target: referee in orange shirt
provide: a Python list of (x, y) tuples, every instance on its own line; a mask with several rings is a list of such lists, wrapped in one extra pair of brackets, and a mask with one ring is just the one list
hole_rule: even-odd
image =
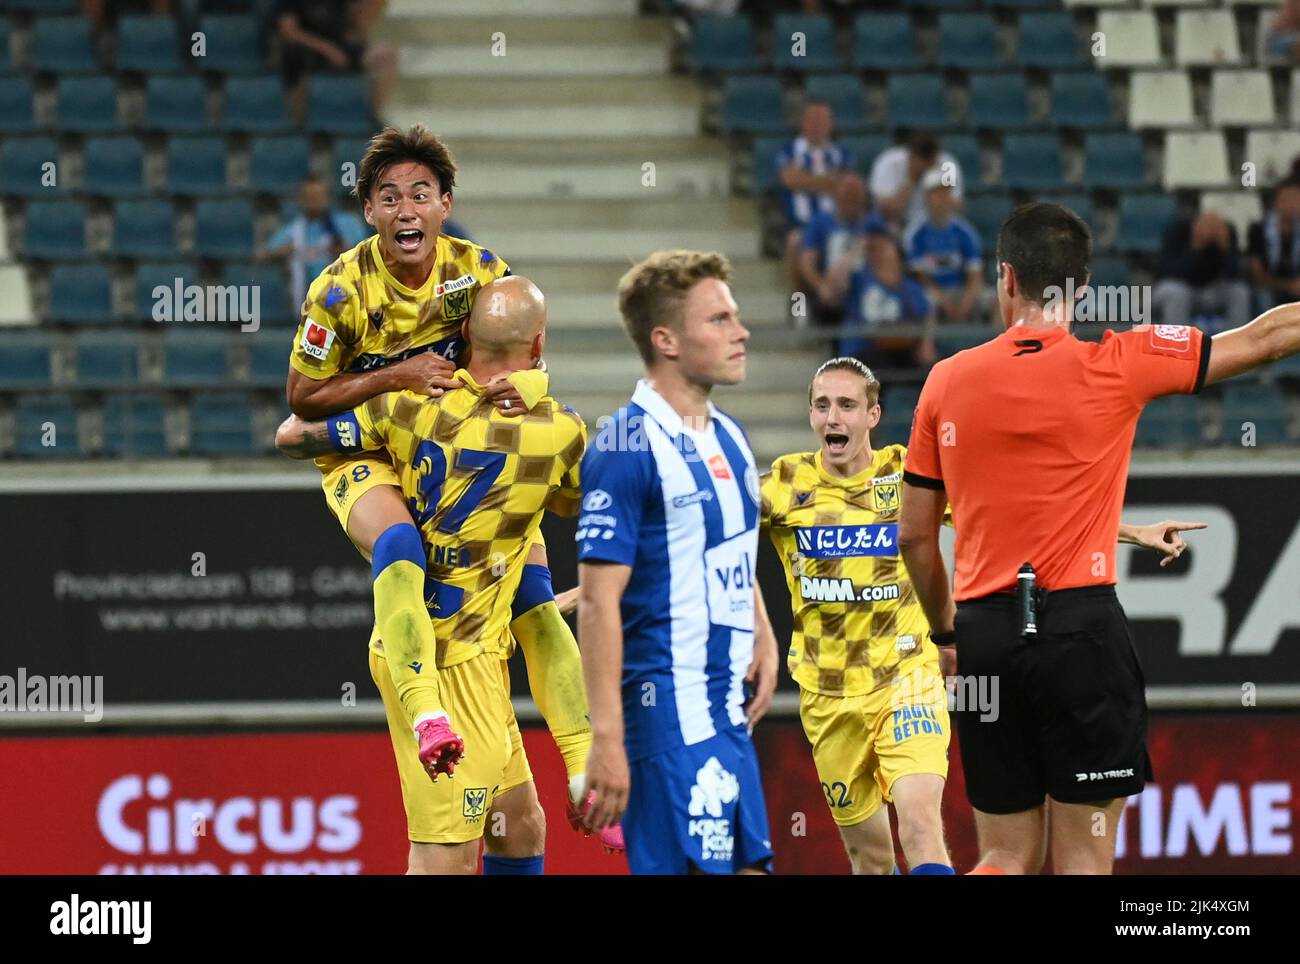
[[(1109, 873), (1114, 865), (1115, 827), (1126, 797), (1141, 791), (1150, 774), (1143, 673), (1114, 587), (1117, 533), (1135, 427), (1146, 402), (1203, 387), (1300, 351), (1300, 304), (1286, 304), (1211, 339), (1192, 327), (1148, 324), (1082, 342), (1070, 333), (1073, 306), (1058, 295), (1089, 278), (1091, 235), (1085, 223), (1065, 207), (1042, 203), (1021, 206), (1004, 221), (997, 243), (999, 317), (1006, 328), (997, 338), (935, 364), (921, 392), (906, 457), (899, 547), (936, 642), (964, 676), (999, 678), (996, 720), (981, 721), (977, 709), (953, 713), (984, 872), (1038, 873), (1049, 843), (1056, 873)], [(937, 531), (950, 501), (955, 527), (955, 588), (950, 592)], [(1020, 594), (1020, 568), (1030, 564), (1036, 590)], [(1022, 602), (1033, 600), (1035, 612), (1030, 626)]]

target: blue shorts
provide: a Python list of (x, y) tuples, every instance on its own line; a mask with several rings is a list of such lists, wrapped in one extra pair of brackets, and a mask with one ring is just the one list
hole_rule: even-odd
[(622, 822), (632, 874), (687, 874), (692, 865), (707, 874), (731, 874), (751, 866), (771, 871), (772, 853), (769, 826), (755, 750), (744, 726), (718, 734), (698, 744), (660, 753), (631, 763), (630, 801)]

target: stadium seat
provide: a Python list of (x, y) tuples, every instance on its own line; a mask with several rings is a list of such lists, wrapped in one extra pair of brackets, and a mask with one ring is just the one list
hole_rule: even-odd
[(875, 135), (858, 135), (841, 138), (840, 142), (853, 156), (856, 162), (856, 169), (864, 178), (869, 177), (871, 168), (876, 158), (885, 150), (893, 145), (893, 138), (882, 134)]
[(1129, 108), (1129, 125), (1132, 129), (1189, 127), (1194, 124), (1191, 81), (1186, 71), (1176, 70), (1172, 71), (1135, 71), (1130, 77)]
[[(754, 139), (752, 154), (753, 173), (752, 184), (752, 193), (759, 194), (777, 189), (779, 183), (776, 168), (776, 160), (782, 150), (789, 141), (784, 137), (759, 137)], [(841, 139), (842, 145), (845, 139)]]
[(1163, 185), (1168, 191), (1183, 188), (1212, 188), (1224, 186), (1229, 181), (1227, 142), (1222, 131), (1201, 131), (1197, 132), (1170, 132), (1166, 134), (1163, 171)]
[(46, 458), (74, 457), (79, 456), (77, 414), (71, 398), (64, 395), (42, 395), (38, 396), (19, 396), (15, 406), (16, 436), (15, 452), (20, 456)]
[(1224, 9), (1201, 10), (1183, 9), (1177, 12), (1175, 35), (1175, 59), (1180, 66), (1222, 66), (1238, 64), (1242, 60), (1235, 19), (1232, 11)]
[(35, 129), (34, 104), (35, 93), (31, 80), (25, 77), (0, 77), (0, 134), (9, 135), (29, 133)]
[(1058, 72), (1052, 74), (1050, 84), (1050, 121), (1055, 127), (1088, 129), (1105, 128), (1115, 126), (1115, 114), (1107, 75), (1092, 70), (1079, 72)]
[(889, 127), (933, 130), (947, 127), (951, 124), (946, 95), (941, 78), (934, 74), (918, 74), (903, 76), (891, 73), (887, 81), (886, 122)]
[(148, 192), (144, 180), (144, 148), (140, 140), (132, 136), (90, 137), (84, 147), (85, 169), (84, 189), (88, 194), (112, 197), (125, 197), (138, 196)]
[(206, 48), (204, 56), (196, 59), (201, 69), (205, 71), (232, 74), (246, 74), (260, 72), (266, 68), (262, 42), (263, 32), (256, 17), (233, 15), (210, 15), (201, 17), (198, 30), (206, 37)]
[(295, 324), (298, 322), (298, 305), (290, 303), (290, 296), (283, 266), (276, 263), (227, 263), (221, 281), (222, 285), (255, 286), (257, 290), (257, 300), (261, 326)]
[(174, 257), (177, 252), (175, 215), (170, 202), (154, 199), (133, 201), (123, 201), (115, 205), (114, 212), (111, 247), (115, 256), (133, 258), (163, 258)]
[(1007, 195), (1002, 193), (980, 193), (967, 196), (964, 203), (964, 214), (966, 218), (979, 233), (985, 252), (995, 251), (997, 237), (1003, 221), (1013, 208), (1013, 203)]
[(1083, 183), (1090, 188), (1128, 190), (1142, 187), (1147, 184), (1146, 168), (1143, 145), (1140, 135), (1129, 132), (1116, 133), (1090, 133), (1085, 137)]
[(355, 135), (373, 133), (377, 123), (370, 110), (365, 78), (361, 75), (315, 75), (308, 78), (307, 109), (307, 128), (314, 132)]
[[(772, 30), (773, 63), (777, 69), (806, 72), (841, 70), (845, 64), (835, 44), (833, 23), (829, 16), (823, 15), (780, 14), (775, 17)], [(801, 53), (796, 54), (796, 38), (802, 34)]]
[(919, 68), (922, 62), (917, 52), (916, 33), (909, 16), (902, 12), (860, 13), (854, 21), (854, 36), (853, 59), (855, 68), (862, 70), (903, 70)]
[(31, 63), (37, 71), (61, 74), (88, 74), (99, 70), (93, 44), (91, 22), (83, 16), (46, 16), (37, 18), (33, 23), (31, 38)]
[(1090, 283), (1099, 286), (1128, 287), (1131, 283), (1131, 269), (1128, 261), (1125, 257), (1104, 256), (1094, 258), (1091, 265)]
[(1212, 125), (1216, 127), (1238, 127), (1268, 125), (1274, 123), (1278, 116), (1272, 82), (1266, 70), (1228, 70), (1214, 70), (1212, 75), (1210, 101), (1210, 116)]
[(222, 128), (228, 131), (254, 133), (272, 133), (284, 130), (291, 126), (282, 83), (278, 76), (254, 76), (250, 77), (229, 77), (225, 83), (222, 117)]
[(58, 200), (33, 200), (26, 207), (26, 237), (24, 253), (27, 257), (56, 260), (83, 259), (87, 253), (85, 230), (87, 215), (85, 203), (75, 200), (62, 199)]
[(1229, 382), (1223, 386), (1223, 405), (1220, 444), (1236, 446), (1241, 444), (1252, 426), (1256, 445), (1283, 444), (1287, 442), (1287, 429), (1288, 411), (1285, 396), (1275, 384)]
[(1300, 69), (1296, 69), (1291, 72), (1290, 95), (1289, 99), (1291, 107), (1290, 115), (1290, 119), (1293, 126), (1300, 126)]
[[(42, 183), (47, 174), (57, 177), (59, 154), (57, 143), (49, 137), (32, 137), (28, 138), (6, 138), (0, 141), (0, 195), (32, 197), (39, 195), (48, 195), (54, 187), (63, 186), (59, 180), (53, 186)], [(47, 171), (44, 167), (48, 162), (57, 165)]]
[(229, 380), (229, 336), (213, 330), (215, 325), (194, 322), (190, 323), (177, 323), (169, 327), (164, 350), (163, 378), (167, 385), (182, 386), (223, 384)]
[(289, 135), (272, 137), (258, 137), (253, 140), (250, 151), (249, 187), (257, 193), (284, 194), (295, 193), (308, 173), (309, 159), (309, 146), (305, 137)]
[(1205, 191), (1200, 196), (1200, 211), (1217, 213), (1236, 229), (1239, 242), (1244, 248), (1246, 243), (1249, 226), (1262, 218), (1263, 210), (1259, 192), (1248, 190), (1230, 190), (1226, 191)]
[(1017, 73), (1001, 74), (976, 74), (971, 77), (969, 107), (967, 121), (970, 126), (977, 128), (1003, 130), (1027, 128), (1032, 124), (1030, 112), (1028, 90), (1024, 75)]
[(231, 258), (247, 258), (252, 255), (254, 239), (252, 209), (248, 202), (243, 200), (224, 201), (210, 200), (199, 200), (196, 205), (196, 222), (194, 252), (200, 257), (224, 259)]
[(1200, 406), (1197, 397), (1185, 395), (1159, 397), (1146, 405), (1139, 419), (1135, 440), (1138, 445), (1171, 448), (1191, 448), (1201, 445)]
[(1059, 192), (1046, 195), (1040, 195), (1037, 200), (1056, 204), (1071, 210), (1092, 228), (1095, 236), (1095, 213), (1091, 198), (1086, 193), (1076, 192)]
[(1175, 200), (1167, 195), (1141, 194), (1124, 194), (1120, 196), (1117, 247), (1123, 251), (1151, 254), (1159, 250), (1165, 228), (1176, 212)]
[(1033, 191), (1059, 189), (1064, 182), (1061, 158), (1061, 144), (1054, 134), (1036, 134), (1012, 134), (1004, 137), (1002, 152), (1002, 183), (1008, 188)]
[(973, 134), (951, 134), (943, 136), (939, 149), (952, 155), (961, 170), (963, 179), (965, 185), (977, 186), (982, 183), (981, 151), (977, 140)]
[(971, 6), (970, 0), (904, 0), (904, 5), (910, 8), (937, 9), (959, 9)]
[(170, 194), (192, 196), (208, 196), (225, 194), (229, 190), (227, 182), (227, 153), (224, 139), (216, 136), (184, 137), (174, 136), (168, 139), (166, 189)]
[(249, 378), (252, 383), (270, 385), (280, 389), (285, 383), (289, 368), (288, 355), (285, 339), (281, 336), (270, 338), (260, 338), (250, 347), (249, 362)]
[(103, 410), (103, 455), (133, 457), (160, 457), (167, 454), (164, 399), (158, 396), (132, 393), (111, 395), (106, 398)]
[(759, 66), (752, 24), (748, 17), (706, 15), (696, 18), (692, 25), (691, 45), (688, 59), (691, 70), (724, 73), (756, 70)]
[(137, 384), (139, 380), (139, 352), (136, 338), (116, 336), (109, 338), (82, 338), (77, 345), (76, 380), (79, 387), (127, 386)]
[(43, 387), (51, 382), (51, 362), (49, 348), (44, 345), (18, 344), (7, 344), (4, 351), (0, 353), (0, 388), (6, 389)]
[(176, 21), (168, 16), (127, 15), (120, 18), (117, 25), (115, 62), (118, 70), (152, 74), (174, 73), (181, 69), (181, 63), (178, 55), (179, 39)]
[(1160, 52), (1158, 25), (1155, 13), (1148, 10), (1103, 10), (1098, 13), (1096, 32), (1105, 39), (1105, 54), (1096, 58), (1096, 65), (1104, 69), (1157, 66), (1163, 61)]
[(986, 0), (986, 6), (1021, 10), (1045, 8), (1056, 8), (1059, 4), (1059, 0)]
[[(987, 334), (978, 334), (974, 333), (960, 334), (944, 333), (941, 327), (940, 332), (936, 337), (936, 350), (941, 358), (949, 357), (960, 351), (980, 345), (987, 341), (994, 336), (994, 332), (990, 330)], [(906, 436), (902, 442), (906, 443)]]
[(1288, 130), (1251, 130), (1245, 136), (1245, 154), (1255, 166), (1256, 181), (1261, 187), (1270, 186), (1284, 178), (1291, 169), (1291, 161), (1300, 156), (1300, 131)]
[(182, 293), (186, 286), (200, 283), (202, 279), (198, 269), (192, 262), (164, 262), (144, 263), (138, 266), (134, 283), (133, 320), (139, 322), (154, 322), (154, 308), (157, 303), (154, 292), (160, 287), (168, 288), (168, 297), (175, 301), (174, 291), (177, 278), (181, 279)]
[(1018, 19), (1018, 40), (1015, 61), (1022, 67), (1037, 67), (1055, 71), (1084, 66), (1086, 62), (1082, 54), (1080, 42), (1072, 15), (1062, 12), (1036, 12), (1023, 12)]
[[(327, 180), (334, 185), (339, 193), (346, 194), (351, 193), (367, 143), (366, 139), (342, 137), (334, 140), (331, 156), (332, 167)], [(351, 184), (343, 183), (344, 164), (351, 164)]]
[(254, 448), (251, 427), (251, 411), (248, 399), (243, 395), (211, 393), (196, 395), (191, 401), (190, 448), (194, 454), (215, 456), (249, 454)]
[(939, 67), (973, 70), (989, 70), (998, 68), (1000, 62), (996, 23), (988, 13), (942, 13), (939, 18), (939, 34), (936, 62)]
[(116, 89), (114, 78), (105, 76), (73, 76), (59, 78), (56, 98), (56, 127), (62, 130), (77, 133), (108, 133), (118, 130)]
[(107, 324), (113, 322), (113, 307), (111, 278), (108, 266), (103, 263), (92, 262), (84, 264), (56, 266), (50, 274), (51, 301), (50, 316), (52, 321), (61, 322)]
[(0, 74), (7, 73), (13, 69), (13, 63), (11, 55), (11, 37), (8, 19), (0, 18)]
[(79, 0), (8, 0), (5, 10), (16, 12), (28, 12), (41, 15), (70, 14), (78, 12), (81, 5)]
[(767, 76), (727, 77), (724, 82), (721, 127), (724, 132), (733, 133), (776, 134), (786, 131), (789, 126), (785, 118), (784, 100), (781, 84), (775, 77)]
[(196, 76), (152, 76), (147, 79), (143, 125), (146, 130), (174, 133), (195, 133), (208, 130), (210, 126), (207, 113), (205, 89), (202, 79)]
[(827, 75), (814, 75), (807, 78), (805, 85), (805, 93), (808, 98), (817, 98), (827, 101), (832, 109), (836, 133), (857, 133), (868, 129), (871, 125), (868, 118), (865, 91), (859, 78), (853, 74), (831, 74)]

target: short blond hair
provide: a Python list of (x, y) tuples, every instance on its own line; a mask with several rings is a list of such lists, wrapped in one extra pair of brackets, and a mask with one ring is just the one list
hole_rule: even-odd
[(812, 405), (814, 386), (817, 378), (830, 371), (848, 371), (863, 378), (868, 408), (873, 408), (878, 402), (881, 389), (881, 384), (870, 368), (854, 357), (841, 356), (826, 361), (817, 369), (809, 386), (809, 404)]
[(620, 280), (618, 287), (618, 305), (624, 326), (646, 364), (655, 361), (650, 335), (654, 327), (665, 324), (680, 328), (685, 298), (690, 289), (701, 280), (713, 278), (730, 285), (734, 276), (728, 257), (720, 253), (676, 249), (656, 252), (629, 269)]

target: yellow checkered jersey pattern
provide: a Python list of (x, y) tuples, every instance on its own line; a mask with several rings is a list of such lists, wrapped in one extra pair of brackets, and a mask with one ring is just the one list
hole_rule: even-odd
[(820, 451), (780, 456), (762, 478), (762, 521), (784, 567), (793, 610), (793, 632), (787, 661), (792, 677), (806, 690), (829, 696), (858, 696), (886, 687), (927, 660), (937, 660), (937, 651), (928, 636), (929, 626), (898, 552), (898, 525), (905, 446), (891, 445), (874, 451), (871, 463), (861, 474), (846, 478), (833, 475), (823, 467)]
[(377, 396), (354, 410), (364, 449), (385, 449), (390, 454), (411, 513), (420, 530), (427, 555), (426, 601), (435, 625), (438, 667), (454, 665), (484, 653), (509, 654), (511, 609), (532, 540), (546, 508), (563, 515), (575, 515), (581, 498), (579, 469), (586, 442), (586, 428), (579, 414), (545, 394), (523, 417), (505, 417), (484, 397), (482, 387), (463, 369), (456, 373), (467, 385), (436, 399), (405, 391)]
[[(342, 254), (313, 281), (301, 308), (301, 322), (292, 348), (290, 364), (298, 372), (317, 381), (339, 373), (369, 371), (431, 349), (456, 361), (463, 353), (462, 322), (469, 316), (478, 288), (508, 273), (508, 265), (491, 251), (469, 241), (443, 235), (437, 238), (435, 264), (426, 283), (416, 291), (396, 281), (384, 264), (377, 234)], [(322, 471), (328, 472), (347, 457), (332, 456), (316, 460)]]

